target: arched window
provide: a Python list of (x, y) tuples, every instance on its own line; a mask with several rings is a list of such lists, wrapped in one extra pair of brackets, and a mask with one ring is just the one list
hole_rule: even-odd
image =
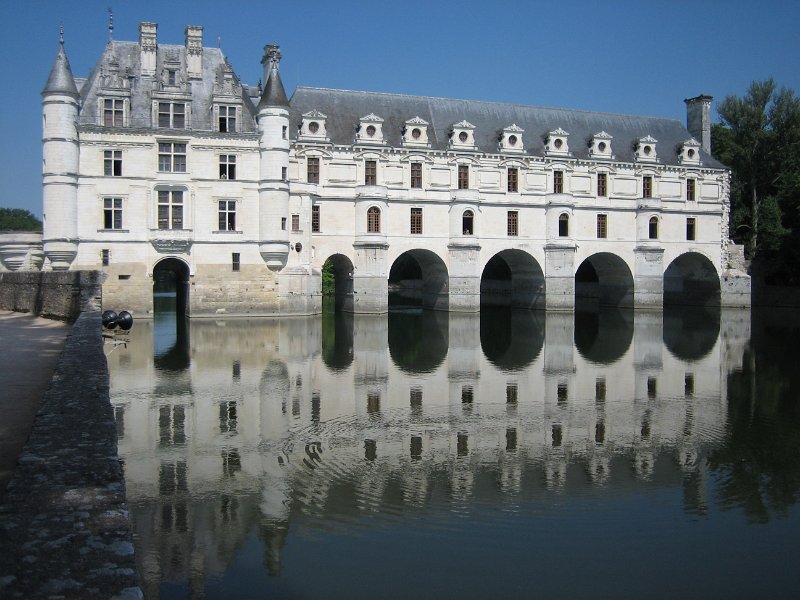
[(649, 239), (658, 239), (658, 225), (659, 225), (657, 217), (654, 216), (649, 219)]
[(559, 233), (558, 232), (559, 237), (569, 237), (569, 215), (566, 213), (562, 213), (559, 217), (558, 229)]
[(464, 235), (474, 235), (474, 213), (470, 210), (465, 210), (462, 216), (462, 227)]
[(380, 233), (380, 209), (374, 206), (368, 209), (367, 214), (367, 233)]

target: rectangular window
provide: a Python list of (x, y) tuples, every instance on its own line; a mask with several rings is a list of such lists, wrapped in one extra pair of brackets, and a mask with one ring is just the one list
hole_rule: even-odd
[(219, 108), (219, 113), (218, 126), (220, 132), (236, 132), (236, 106), (231, 106), (221, 105)]
[(410, 210), (410, 233), (418, 235), (422, 234), (422, 208), (412, 207)]
[(643, 194), (643, 198), (652, 198), (652, 176), (643, 176), (643, 188), (642, 186)]
[(236, 231), (236, 202), (233, 200), (220, 200), (218, 203), (218, 231)]
[(518, 192), (518, 168), (508, 168), (507, 175), (508, 182), (507, 189), (508, 192)]
[(113, 229), (122, 229), (122, 198), (104, 198), (104, 229), (110, 230)]
[[(236, 272), (240, 271), (240, 253), (233, 253), (231, 254), (232, 262), (232, 271)], [(234, 377), (235, 375), (236, 370), (234, 367)]]
[(696, 219), (692, 217), (686, 219), (686, 239), (689, 241), (694, 241), (696, 238)]
[(469, 165), (458, 165), (458, 189), (469, 189)]
[(184, 129), (186, 125), (186, 103), (158, 102), (158, 128)]
[(183, 229), (183, 191), (179, 190), (158, 190), (158, 228), (161, 230), (168, 230), (172, 229), (177, 230)]
[(182, 173), (186, 172), (186, 143), (172, 143), (170, 142), (164, 143), (159, 143), (159, 172), (178, 172)]
[(124, 100), (120, 99), (104, 99), (103, 120), (103, 125), (109, 127), (122, 127), (124, 124)]
[(236, 179), (236, 155), (220, 155), (219, 160), (219, 179), (227, 179), (231, 180)]
[(597, 197), (608, 197), (607, 186), (607, 173), (597, 173)]
[(320, 168), (319, 159), (320, 158), (310, 157), (307, 160), (307, 183), (319, 183)]
[(174, 69), (167, 69), (166, 73), (167, 85), (173, 86), (177, 85), (177, 71)]
[(605, 214), (598, 214), (596, 221), (596, 230), (597, 238), (603, 239), (607, 238), (607, 220), (608, 216)]
[(695, 201), (696, 197), (695, 190), (696, 192), (696, 183), (694, 179), (687, 179), (686, 184), (686, 201)]
[(288, 140), (288, 126), (282, 126), (282, 139), (286, 140), (287, 138)]
[(320, 233), (320, 206), (315, 204), (312, 208), (312, 232), (316, 233)]
[(118, 150), (106, 150), (104, 153), (104, 175), (117, 177), (122, 176), (122, 151)]
[(281, 177), (282, 181), (286, 181), (288, 177), (288, 168), (286, 167), (282, 167), (281, 170)]
[(287, 222), (287, 218), (285, 217), (281, 217), (281, 230), (284, 231), (286, 230)]
[(291, 222), (292, 232), (299, 232), (300, 230), (300, 218), (299, 214), (292, 214), (291, 217)]
[(563, 193), (564, 189), (564, 175), (563, 171), (553, 171), (553, 180), (554, 184), (553, 191), (555, 193)]
[(109, 266), (110, 262), (110, 250), (108, 249), (102, 249), (101, 254), (101, 258), (102, 266)]
[(411, 163), (411, 188), (420, 189), (422, 188), (422, 163)]
[(376, 161), (368, 160), (365, 163), (365, 185), (377, 185), (377, 168)]
[(518, 211), (507, 211), (507, 236), (518, 236)]

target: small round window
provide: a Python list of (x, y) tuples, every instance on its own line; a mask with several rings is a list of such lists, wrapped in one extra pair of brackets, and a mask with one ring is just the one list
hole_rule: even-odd
[(508, 142), (510, 146), (514, 146), (517, 144), (518, 138), (514, 135), (510, 135), (508, 138)]
[(373, 125), (369, 125), (366, 129), (366, 132), (369, 137), (374, 137), (375, 133), (376, 133), (376, 129)]
[(650, 155), (652, 151), (652, 147), (648, 145), (644, 147), (643, 152), (646, 155)]
[(563, 144), (562, 140), (557, 138), (554, 142), (554, 146), (556, 149), (560, 149), (561, 148)]
[(468, 134), (467, 133), (462, 131), (461, 133), (460, 131), (459, 138), (460, 142), (464, 143), (466, 142), (468, 138)]
[(421, 130), (418, 128), (414, 128), (411, 133), (413, 139), (419, 139), (421, 136)]
[(599, 142), (598, 147), (599, 152), (605, 152), (605, 151), (607, 147), (605, 142)]
[(314, 134), (318, 132), (319, 130), (319, 123), (317, 122), (310, 122), (308, 126), (308, 129), (310, 133)]
[(693, 158), (695, 156), (695, 152), (694, 149), (689, 149), (687, 152), (687, 154), (689, 158)]

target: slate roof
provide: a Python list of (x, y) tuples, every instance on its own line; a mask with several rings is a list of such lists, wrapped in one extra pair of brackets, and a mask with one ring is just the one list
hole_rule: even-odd
[[(603, 131), (613, 136), (611, 146), (616, 162), (633, 162), (635, 146), (638, 140), (649, 135), (657, 139), (656, 149), (660, 165), (679, 165), (677, 148), (692, 136), (678, 120), (578, 110), (464, 100), (298, 86), (290, 101), (290, 116), (292, 128), (299, 127), (303, 113), (317, 110), (327, 115), (326, 130), (332, 143), (338, 145), (352, 145), (360, 118), (373, 113), (384, 119), (383, 136), (389, 146), (401, 146), (403, 128), (406, 121), (417, 116), (429, 122), (428, 136), (432, 149), (447, 150), (449, 141), (449, 133), (453, 125), (464, 120), (475, 125), (474, 135), (478, 151), (497, 155), (499, 133), (513, 123), (524, 129), (523, 140), (526, 155), (544, 156), (544, 145), (549, 132), (561, 128), (569, 132), (568, 143), (572, 158), (589, 159), (589, 149), (587, 143), (593, 135)], [(705, 152), (701, 152), (702, 167), (726, 168)]]
[(52, 93), (60, 93), (77, 97), (78, 92), (68, 59), (65, 52), (63, 43), (61, 43), (56, 58), (44, 88), (41, 94)]

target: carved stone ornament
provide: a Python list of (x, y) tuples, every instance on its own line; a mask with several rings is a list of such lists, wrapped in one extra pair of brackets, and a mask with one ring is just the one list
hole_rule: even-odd
[(151, 240), (151, 243), (158, 253), (180, 254), (189, 254), (194, 240), (186, 239), (163, 239), (155, 239)]

